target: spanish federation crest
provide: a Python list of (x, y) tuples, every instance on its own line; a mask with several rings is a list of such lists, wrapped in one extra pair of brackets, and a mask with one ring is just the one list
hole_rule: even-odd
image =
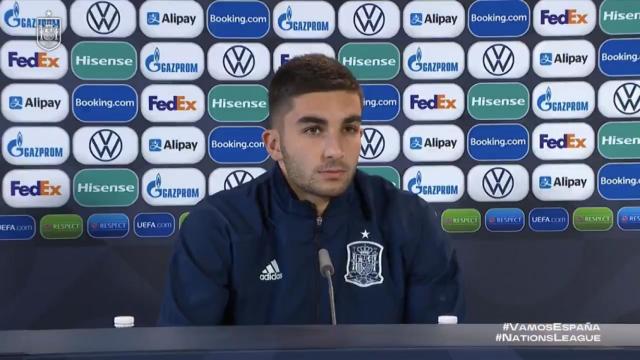
[(61, 23), (62, 19), (59, 17), (53, 17), (52, 12), (48, 10), (45, 17), (38, 17), (36, 21), (36, 41), (38, 46), (44, 50), (51, 51), (57, 48), (61, 43), (61, 37), (62, 27)]
[(347, 245), (347, 267), (345, 277), (345, 281), (361, 287), (368, 287), (374, 285), (383, 283), (384, 279), (382, 275), (382, 258), (383, 246), (374, 242), (368, 241), (355, 241)]

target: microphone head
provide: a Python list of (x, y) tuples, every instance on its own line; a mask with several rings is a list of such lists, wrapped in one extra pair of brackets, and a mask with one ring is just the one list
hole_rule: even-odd
[(323, 248), (318, 251), (319, 261), (319, 269), (322, 276), (327, 277), (332, 276), (334, 273), (334, 268), (328, 251), (327, 250)]

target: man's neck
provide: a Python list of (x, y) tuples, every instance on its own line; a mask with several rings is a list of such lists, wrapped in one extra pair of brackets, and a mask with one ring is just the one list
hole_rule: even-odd
[(286, 181), (295, 194), (299, 201), (307, 201), (313, 204), (316, 210), (317, 216), (322, 216), (329, 204), (330, 198), (326, 197), (322, 197), (311, 194), (305, 192), (290, 181), (286, 172), (283, 167), (278, 164)]

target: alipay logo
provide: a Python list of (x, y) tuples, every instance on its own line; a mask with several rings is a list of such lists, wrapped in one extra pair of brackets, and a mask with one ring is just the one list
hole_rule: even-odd
[(329, 37), (335, 29), (335, 11), (329, 2), (321, 1), (282, 1), (277, 4), (274, 9), (274, 30), (279, 37), (287, 39), (323, 39)]
[(69, 94), (63, 87), (57, 84), (10, 84), (2, 90), (0, 102), (2, 106), (2, 115), (8, 120), (14, 122), (26, 123), (33, 122), (45, 122), (52, 123), (62, 121), (68, 115), (69, 109)]
[(532, 174), (532, 191), (536, 198), (543, 201), (580, 201), (588, 199), (592, 194), (595, 188), (595, 183), (593, 170), (587, 165), (583, 164), (545, 164), (537, 167)]
[(185, 168), (176, 168), (174, 169), (151, 169), (144, 174), (142, 180), (142, 184), (144, 185), (143, 198), (149, 205), (156, 206), (183, 206), (194, 205), (204, 197), (205, 193), (205, 179), (203, 174), (197, 169)]
[(461, 3), (457, 1), (410, 1), (405, 7), (403, 11), (403, 22), (404, 30), (411, 38), (453, 38), (458, 36), (464, 31), (465, 23), (465, 10)]
[(178, 3), (167, 1), (148, 0), (142, 3), (139, 10), (139, 22), (141, 30), (147, 37), (156, 38), (193, 38), (199, 35), (202, 31), (204, 27), (203, 9), (197, 1), (181, 1)]

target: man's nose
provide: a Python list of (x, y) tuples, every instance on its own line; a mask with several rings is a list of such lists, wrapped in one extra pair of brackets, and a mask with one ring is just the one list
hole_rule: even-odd
[(326, 138), (325, 144), (324, 155), (326, 158), (339, 159), (343, 157), (344, 155), (343, 147), (339, 138), (335, 135), (331, 135)]

